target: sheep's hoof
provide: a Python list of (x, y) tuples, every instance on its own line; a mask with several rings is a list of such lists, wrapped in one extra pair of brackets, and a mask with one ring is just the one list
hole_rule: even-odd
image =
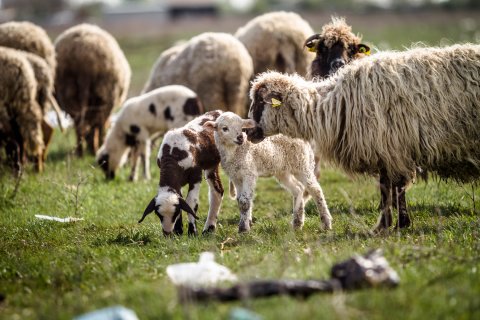
[(303, 219), (299, 217), (294, 217), (293, 222), (292, 220), (292, 225), (295, 230), (301, 230), (303, 227), (304, 223), (304, 219)]
[(408, 214), (400, 214), (396, 225), (396, 229), (399, 229), (406, 228), (410, 227), (412, 223), (411, 222), (410, 218)]
[(250, 224), (250, 220), (246, 220), (248, 221), (241, 221), (239, 224), (238, 231), (239, 233), (248, 232), (251, 228)]
[(323, 224), (325, 229), (328, 230), (332, 230), (332, 219), (330, 215), (326, 215), (321, 217), (321, 220)]
[(202, 234), (205, 235), (210, 234), (214, 232), (216, 228), (215, 225), (211, 225), (209, 226), (205, 229), (203, 230)]
[(194, 224), (193, 223), (189, 223), (188, 226), (188, 236), (197, 236), (198, 234), (197, 230)]

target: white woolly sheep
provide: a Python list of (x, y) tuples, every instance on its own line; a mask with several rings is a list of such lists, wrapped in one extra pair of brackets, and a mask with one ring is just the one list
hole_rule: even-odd
[(0, 48), (0, 70), (2, 70), (2, 75), (0, 78), (0, 145), (5, 146), (7, 159), (13, 164), (14, 169), (18, 172), (26, 160), (27, 155), (34, 157), (36, 162), (36, 170), (40, 172), (43, 170), (43, 152), (44, 148), (42, 131), (41, 126), (43, 116), (42, 111), (36, 100), (37, 86), (33, 68), (24, 55), (7, 48)]
[(220, 109), (227, 110), (240, 114), (246, 114), (247, 96), (249, 82), (253, 74), (253, 65), (252, 60), (248, 52), (241, 42), (230, 34), (222, 33), (204, 33), (190, 39), (187, 43), (175, 46), (162, 54), (155, 64), (143, 91), (147, 92), (162, 86), (174, 84), (185, 85), (197, 93), (206, 110)]
[(97, 153), (97, 162), (104, 171), (107, 179), (113, 179), (117, 169), (123, 165), (129, 152), (131, 153), (132, 169), (129, 180), (135, 181), (137, 177), (138, 159), (142, 161), (145, 180), (150, 178), (150, 167), (149, 163), (150, 153), (150, 140), (152, 136), (162, 135), (168, 130), (180, 127), (203, 113), (203, 108), (195, 92), (183, 86), (177, 85), (172, 85), (159, 88), (142, 95), (130, 99), (125, 102), (115, 122), (109, 131), (102, 146)]
[(83, 141), (86, 140), (89, 151), (94, 154), (103, 141), (105, 130), (105, 125), (113, 108), (119, 106), (124, 102), (129, 88), (131, 72), (130, 67), (123, 53), (115, 39), (107, 32), (96, 26), (87, 24), (81, 24), (68, 29), (61, 34), (55, 41), (55, 48), (57, 56), (57, 74), (55, 85), (58, 101), (60, 105), (74, 120), (77, 139), (77, 152), (78, 156), (83, 156)]
[(55, 50), (51, 40), (50, 39), (44, 29), (30, 22), (22, 22), (13, 21), (0, 24), (0, 46), (3, 46), (33, 53), (45, 59), (52, 72), (52, 77), (54, 74), (56, 65)]
[(278, 11), (264, 14), (253, 19), (236, 31), (235, 35), (246, 47), (252, 58), (254, 67), (254, 75), (269, 70), (274, 70), (289, 73), (297, 73), (301, 75), (306, 75), (309, 66), (313, 59), (312, 55), (305, 50), (303, 46), (304, 40), (314, 32), (308, 22), (303, 19), (297, 14), (293, 12)]
[(370, 48), (366, 45), (361, 43), (361, 36), (352, 33), (352, 28), (346, 23), (345, 18), (336, 17), (332, 17), (332, 21), (322, 27), (322, 33), (310, 36), (305, 42), (305, 46), (312, 52), (316, 53), (315, 59), (313, 60), (309, 69), (308, 78), (318, 78), (322, 79), (335, 72), (341, 67), (350, 62), (356, 59), (362, 58), (370, 54)]
[(249, 132), (249, 138), (256, 141), (273, 134), (282, 133), (289, 136), (317, 141), (322, 157), (339, 165), (350, 174), (380, 174), (382, 201), (382, 214), (376, 230), (387, 228), (392, 224), (391, 207), (391, 185), (397, 189), (399, 216), (397, 226), (401, 228), (410, 226), (411, 222), (407, 212), (405, 196), (405, 184), (414, 177), (416, 167), (435, 172), (441, 177), (465, 182), (480, 179), (480, 45), (465, 44), (439, 48), (417, 48), (402, 52), (385, 52), (355, 61), (339, 70), (335, 75), (318, 83), (306, 81), (298, 76), (289, 76), (276, 73), (264, 73), (254, 81), (251, 91), (252, 104), (248, 115), (257, 122), (257, 127)]
[[(216, 227), (216, 222), (224, 191), (219, 175), (220, 156), (216, 147), (212, 131), (202, 127), (206, 121), (215, 121), (222, 112), (218, 110), (208, 112), (188, 123), (183, 127), (168, 131), (165, 135), (157, 157), (157, 164), (160, 169), (160, 179), (158, 193), (150, 202), (145, 210), (139, 224), (150, 213), (154, 211), (161, 221), (163, 232), (167, 236), (173, 231), (177, 234), (183, 234), (181, 210), (188, 212), (188, 235), (197, 235), (196, 224), (200, 186), (203, 171), (209, 186), (209, 210), (203, 233), (213, 232)], [(186, 198), (182, 198), (181, 188), (188, 183), (188, 193)]]
[(302, 229), (304, 222), (304, 193), (305, 189), (312, 195), (316, 202), (321, 218), (326, 229), (331, 229), (331, 217), (321, 188), (314, 174), (314, 156), (310, 145), (301, 139), (294, 139), (281, 135), (272, 136), (257, 144), (253, 144), (246, 140), (242, 129), (254, 128), (255, 124), (254, 120), (244, 120), (237, 115), (230, 112), (225, 112), (214, 121), (205, 122), (204, 126), (214, 131), (215, 142), (220, 154), (222, 167), (230, 178), (238, 192), (237, 200), (240, 211), (239, 233), (250, 230), (252, 215), (253, 200), (256, 183), (259, 177), (269, 177), (273, 176), (293, 195), (293, 219), (292, 224), (294, 228)]

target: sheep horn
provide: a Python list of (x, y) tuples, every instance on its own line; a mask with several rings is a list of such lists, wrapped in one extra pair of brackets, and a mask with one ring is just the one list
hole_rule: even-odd
[(145, 217), (153, 211), (154, 211), (156, 206), (155, 207), (155, 203), (156, 205), (155, 196), (150, 202), (144, 212), (142, 218), (137, 222), (140, 223), (145, 219)]
[(305, 44), (304, 42), (304, 46), (309, 47), (307, 48), (312, 48), (313, 46), (313, 41), (316, 40), (320, 39), (320, 34), (315, 34), (306, 39)]
[(197, 221), (199, 218), (194, 212), (192, 209), (184, 199), (180, 197), (179, 200), (179, 204), (181, 209), (185, 211), (189, 214), (193, 216)]
[(61, 110), (55, 98), (50, 94), (49, 96), (49, 100), (56, 114), (59, 128), (62, 133), (64, 132), (64, 130), (61, 119)]

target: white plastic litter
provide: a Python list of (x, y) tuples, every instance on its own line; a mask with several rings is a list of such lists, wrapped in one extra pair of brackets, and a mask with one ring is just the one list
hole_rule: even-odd
[(71, 217), (62, 218), (44, 215), (38, 215), (38, 214), (34, 216), (39, 219), (46, 220), (55, 221), (65, 223), (80, 221), (84, 220), (83, 218), (79, 218)]
[(214, 261), (214, 254), (211, 252), (201, 252), (198, 263), (185, 263), (170, 265), (166, 268), (167, 274), (173, 283), (178, 286), (179, 285), (196, 287), (203, 286), (211, 286), (223, 281), (228, 281), (233, 282), (237, 281), (237, 277), (226, 267), (219, 264)]
[[(63, 128), (67, 128), (73, 125), (73, 121), (71, 117), (66, 113), (62, 111), (60, 114), (60, 118), (62, 125)], [(58, 127), (58, 120), (55, 111), (50, 111), (46, 113), (46, 121), (53, 127)]]
[(116, 306), (102, 309), (95, 311), (73, 318), (73, 320), (139, 320), (135, 312), (122, 306)]

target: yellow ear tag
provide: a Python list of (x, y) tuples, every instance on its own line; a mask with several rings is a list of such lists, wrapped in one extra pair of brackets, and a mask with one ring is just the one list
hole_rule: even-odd
[(371, 52), (369, 48), (368, 51), (366, 48), (362, 46), (362, 47), (359, 48), (358, 52), (361, 53), (365, 54), (366, 55), (370, 55)]
[(282, 102), (277, 99), (273, 98), (271, 98), (271, 101), (272, 107), (277, 108), (275, 107), (280, 107), (282, 104)]

